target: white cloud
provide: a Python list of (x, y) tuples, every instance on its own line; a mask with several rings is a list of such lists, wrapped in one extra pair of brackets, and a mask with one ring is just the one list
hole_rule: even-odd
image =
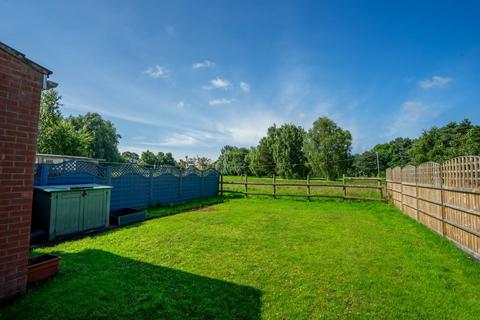
[(217, 78), (210, 81), (210, 86), (204, 86), (204, 89), (208, 90), (217, 89), (222, 89), (227, 90), (230, 86), (231, 85), (229, 81), (225, 79), (222, 79), (218, 77)]
[(183, 134), (172, 134), (172, 135), (159, 142), (142, 142), (141, 145), (150, 146), (154, 146), (163, 147), (167, 146), (171, 147), (180, 146), (187, 146), (192, 145), (198, 143), (199, 140), (192, 136)]
[(241, 90), (247, 93), (250, 92), (250, 85), (247, 83), (242, 81), (242, 83), (241, 81), (239, 85), (241, 89)]
[(208, 101), (209, 105), (213, 106), (216, 105), (224, 105), (229, 104), (235, 101), (234, 99), (227, 99), (224, 98), (220, 99), (216, 99), (210, 100)]
[[(237, 115), (233, 118), (227, 118), (223, 121), (216, 124), (217, 131), (223, 136), (219, 142), (223, 144), (239, 144), (245, 146), (250, 146), (257, 145), (258, 141), (263, 137), (266, 136), (268, 128), (274, 124), (280, 125), (286, 122), (284, 119), (280, 118), (276, 112), (254, 112), (241, 115)], [(261, 109), (261, 106), (257, 106), (258, 109)]]
[(177, 104), (177, 107), (179, 108), (183, 108), (188, 105), (183, 101), (179, 101)]
[(209, 68), (215, 66), (215, 63), (211, 61), (207, 60), (202, 61), (204, 62), (200, 62), (194, 63), (192, 65), (192, 69)]
[(156, 79), (159, 78), (167, 78), (169, 74), (169, 71), (165, 68), (161, 66), (157, 65), (153, 66), (155, 67), (149, 67), (146, 71), (145, 69), (144, 74), (146, 74), (152, 78)]
[(395, 118), (389, 126), (386, 132), (388, 137), (392, 138), (400, 136), (412, 137), (420, 134), (421, 130), (431, 125), (432, 120), (436, 118), (442, 111), (442, 108), (438, 106), (433, 107), (420, 102), (411, 100), (403, 103), (398, 113), (394, 115)]
[(415, 101), (407, 101), (402, 104), (402, 112), (407, 114), (416, 118), (428, 108), (423, 104), (419, 102)]
[(431, 79), (427, 79), (419, 82), (418, 84), (421, 88), (425, 89), (436, 88), (442, 88), (446, 87), (450, 83), (452, 79), (447, 77), (435, 76), (434, 75)]

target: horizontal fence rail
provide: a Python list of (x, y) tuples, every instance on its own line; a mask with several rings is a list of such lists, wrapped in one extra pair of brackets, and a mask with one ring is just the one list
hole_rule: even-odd
[(188, 201), (205, 197), (218, 195), (219, 187), (219, 173), (215, 170), (211, 169), (203, 171), (193, 168), (181, 170), (171, 166), (161, 166), (157, 168), (149, 168), (134, 164), (126, 164), (114, 166), (106, 166), (84, 161), (72, 160), (57, 164), (35, 164), (34, 185), (88, 184), (93, 183), (112, 186), (110, 209), (114, 211), (124, 208), (145, 208), (149, 206), (170, 204)]
[(409, 216), (425, 225), (431, 229), (453, 241), (462, 249), (480, 259), (480, 156), (465, 156), (455, 158), (443, 163), (428, 162), (415, 166), (396, 167), (391, 169), (387, 169), (387, 192), (392, 203)]
[[(341, 184), (311, 183), (313, 179), (307, 178), (306, 183), (290, 182), (276, 182), (276, 176), (272, 176), (272, 182), (254, 182), (248, 181), (248, 176), (244, 176), (244, 181), (224, 181), (224, 177), (220, 175), (220, 193), (222, 196), (224, 192), (248, 195), (253, 195), (270, 196), (274, 198), (283, 196), (288, 197), (303, 197), (308, 199), (316, 197), (319, 198), (336, 198), (358, 200), (384, 200), (384, 188), (382, 185), (382, 178), (374, 178), (348, 177), (344, 176)], [(379, 198), (361, 197), (348, 195), (348, 189), (366, 189), (377, 190), (379, 194)], [(327, 188), (338, 189), (342, 191), (342, 195), (323, 194), (310, 192), (316, 188)], [(278, 192), (278, 188), (283, 188), (286, 187), (301, 187), (305, 188), (305, 193), (300, 193), (296, 194), (292, 193), (284, 194)], [(377, 185), (346, 184), (347, 180), (355, 180), (376, 181)], [(272, 187), (272, 193), (265, 192), (249, 191), (248, 186)], [(238, 186), (244, 186), (243, 191), (237, 190), (229, 190), (224, 188), (229, 185)], [(323, 179), (314, 179), (317, 180), (325, 180)]]

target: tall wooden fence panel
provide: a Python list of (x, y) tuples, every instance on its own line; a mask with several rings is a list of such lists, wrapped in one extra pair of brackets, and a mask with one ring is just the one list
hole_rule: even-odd
[(452, 159), (442, 164), (431, 162), (424, 163), (416, 167), (412, 166), (398, 167), (387, 170), (387, 191), (392, 202), (406, 214), (438, 233), (450, 239), (463, 249), (480, 258), (480, 156), (465, 156)]

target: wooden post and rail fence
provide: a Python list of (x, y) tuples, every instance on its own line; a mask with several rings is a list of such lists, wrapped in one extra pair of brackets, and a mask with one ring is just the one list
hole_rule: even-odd
[[(220, 195), (222, 195), (226, 192), (242, 194), (246, 196), (251, 195), (270, 196), (275, 199), (282, 196), (289, 197), (305, 197), (310, 201), (313, 197), (349, 199), (358, 200), (384, 200), (384, 195), (382, 183), (383, 178), (369, 177), (349, 177), (343, 176), (341, 184), (337, 183), (312, 183), (310, 177), (308, 176), (305, 182), (278, 182), (274, 174), (272, 178), (272, 182), (261, 182), (249, 181), (247, 175), (243, 176), (243, 181), (225, 181), (222, 174), (220, 177)], [(348, 195), (347, 189), (365, 189), (378, 190), (379, 198), (365, 197), (361, 197)], [(339, 189), (343, 190), (342, 195), (325, 194), (317, 193), (312, 193), (312, 189), (316, 188), (326, 188)], [(305, 188), (306, 193), (279, 193), (278, 188), (288, 187)], [(257, 191), (249, 191), (249, 186), (264, 187), (272, 187), (272, 193)], [(345, 182), (349, 180), (354, 181), (358, 180), (367, 181), (375, 181), (377, 184), (349, 184)], [(243, 186), (243, 191), (237, 190), (226, 190), (224, 185)]]
[(480, 156), (465, 156), (452, 159), (442, 164), (429, 162), (414, 166), (397, 167), (386, 171), (387, 183), (387, 192), (394, 205), (411, 217), (454, 242), (462, 249), (480, 259)]

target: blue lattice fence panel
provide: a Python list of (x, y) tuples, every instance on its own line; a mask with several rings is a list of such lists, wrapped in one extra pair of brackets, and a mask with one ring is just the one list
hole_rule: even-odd
[(217, 196), (219, 191), (219, 175), (217, 171), (213, 170), (208, 170), (204, 172), (203, 173), (203, 195), (204, 197)]
[(34, 180), (36, 185), (82, 184), (91, 183), (109, 185), (113, 186), (111, 197), (111, 210), (117, 210), (123, 208), (143, 208), (157, 204), (169, 204), (188, 201), (218, 194), (219, 186), (219, 173), (213, 169), (202, 172), (194, 168), (190, 168), (184, 171), (179, 170), (171, 166), (163, 166), (156, 169), (145, 168), (134, 164), (128, 164), (117, 166), (104, 166), (89, 162), (73, 160), (57, 164), (35, 164)]
[(111, 209), (112, 211), (124, 208), (144, 208), (150, 206), (150, 174), (149, 170), (136, 165), (124, 165), (122, 166), (112, 168), (111, 186), (113, 187), (111, 195)]
[(42, 164), (35, 164), (34, 169), (34, 185), (37, 186), (41, 185), (42, 168), (43, 168)]
[(35, 175), (35, 185), (51, 185), (74, 184), (86, 184), (90, 183), (105, 184), (107, 183), (107, 167), (93, 163), (84, 161), (71, 160), (73, 161), (66, 161), (62, 163), (50, 165), (51, 164), (41, 164)]
[(181, 197), (180, 201), (188, 201), (201, 198), (201, 194), (202, 190), (201, 182), (202, 180), (200, 176), (195, 173), (190, 173), (182, 176), (181, 187)]
[(165, 174), (155, 178), (154, 189), (154, 198), (157, 204), (163, 204), (161, 205), (177, 203), (182, 201), (180, 186), (180, 177), (169, 174)]

